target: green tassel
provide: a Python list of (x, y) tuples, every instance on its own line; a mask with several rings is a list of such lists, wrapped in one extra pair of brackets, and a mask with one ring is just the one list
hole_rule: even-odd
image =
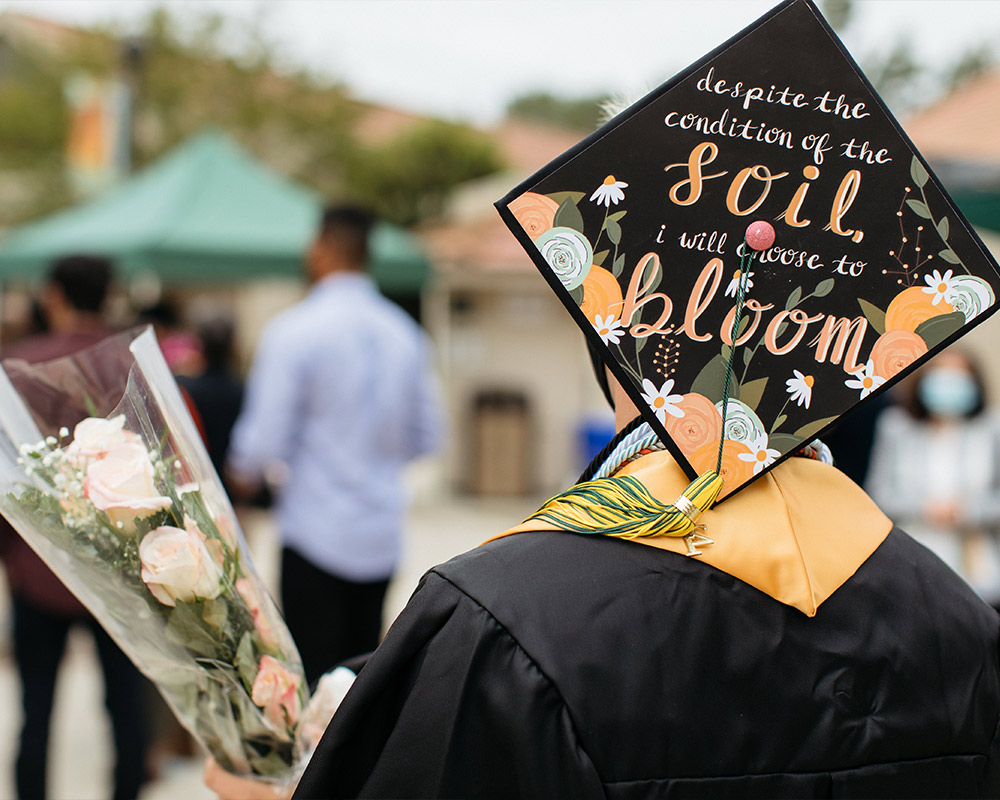
[(711, 470), (701, 475), (686, 488), (675, 503), (665, 505), (652, 496), (642, 483), (633, 477), (602, 478), (578, 484), (566, 492), (551, 499), (525, 521), (545, 521), (569, 532), (606, 535), (626, 539), (661, 536), (686, 537), (695, 532), (698, 516), (712, 506), (722, 489), (723, 478)]

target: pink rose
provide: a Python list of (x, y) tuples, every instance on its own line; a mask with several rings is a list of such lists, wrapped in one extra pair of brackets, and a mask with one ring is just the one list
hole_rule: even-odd
[(67, 455), (74, 460), (88, 460), (102, 457), (109, 451), (122, 444), (140, 442), (140, 436), (124, 429), (125, 418), (122, 414), (110, 419), (96, 418), (86, 418), (75, 426), (72, 441), (66, 449)]
[(148, 451), (139, 443), (124, 443), (116, 446), (107, 452), (104, 457), (90, 463), (87, 468), (84, 491), (95, 507), (106, 512), (114, 523), (130, 524), (137, 518), (146, 517), (159, 510), (170, 506), (172, 501), (167, 497), (159, 496), (153, 482), (153, 468)]
[(270, 624), (260, 605), (259, 599), (248, 579), (244, 578), (238, 578), (235, 584), (236, 590), (247, 606), (251, 614), (262, 643), (265, 647), (272, 647), (277, 645), (276, 637)]
[(257, 675), (254, 680), (251, 695), (253, 702), (263, 710), (265, 718), (279, 731), (295, 725), (301, 712), (301, 700), (299, 692), (300, 677), (288, 670), (279, 660), (265, 654), (260, 661)]
[(206, 546), (205, 537), (197, 528), (186, 530), (170, 526), (161, 526), (146, 534), (139, 545), (142, 578), (152, 594), (162, 603), (169, 606), (175, 606), (177, 601), (190, 602), (200, 598), (205, 599), (214, 598), (221, 594), (223, 573), (212, 557)]

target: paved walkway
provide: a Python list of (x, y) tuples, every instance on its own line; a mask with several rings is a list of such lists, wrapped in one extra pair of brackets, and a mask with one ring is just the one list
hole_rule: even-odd
[[(99, 671), (90, 638), (84, 633), (72, 636), (57, 688), (50, 756), (50, 790), (53, 800), (99, 800), (110, 796), (109, 779), (111, 760), (110, 728), (104, 712)], [(406, 532), (407, 549), (399, 572), (390, 586), (387, 602), (387, 618), (395, 618), (427, 568), (473, 547), (523, 518), (539, 504), (531, 500), (481, 501), (452, 499), (445, 502), (423, 502), (412, 510)], [(13, 761), (17, 734), (20, 724), (19, 689), (14, 666), (9, 654), (9, 622), (6, 588), (0, 585), (0, 774), (0, 800), (13, 797)], [(214, 796), (200, 783), (201, 758), (176, 760), (165, 765), (159, 780), (146, 786), (140, 800), (211, 800)], [(259, 572), (272, 589), (276, 585), (278, 548), (271, 520), (268, 514), (256, 513), (243, 522)]]

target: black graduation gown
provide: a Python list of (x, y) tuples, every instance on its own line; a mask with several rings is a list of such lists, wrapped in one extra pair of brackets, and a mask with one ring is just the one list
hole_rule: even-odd
[(895, 529), (870, 558), (810, 618), (723, 572), (678, 554), (626, 541), (561, 533), (521, 533), (477, 548), (429, 571), (335, 715), (295, 794), (296, 798), (373, 797), (552, 798), (809, 797), (1000, 797), (998, 634), (1000, 617), (931, 553)]

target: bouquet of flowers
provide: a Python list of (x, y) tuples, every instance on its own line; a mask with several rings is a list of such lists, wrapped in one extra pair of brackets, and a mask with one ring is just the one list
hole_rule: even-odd
[(150, 329), (117, 335), (72, 356), (36, 365), (7, 360), (0, 374), (0, 510), (56, 574), (78, 596), (141, 671), (154, 682), (180, 721), (227, 771), (284, 780), (291, 778), (300, 755), (295, 732), (308, 696), (300, 660), (289, 633), (252, 566), (236, 518)]

